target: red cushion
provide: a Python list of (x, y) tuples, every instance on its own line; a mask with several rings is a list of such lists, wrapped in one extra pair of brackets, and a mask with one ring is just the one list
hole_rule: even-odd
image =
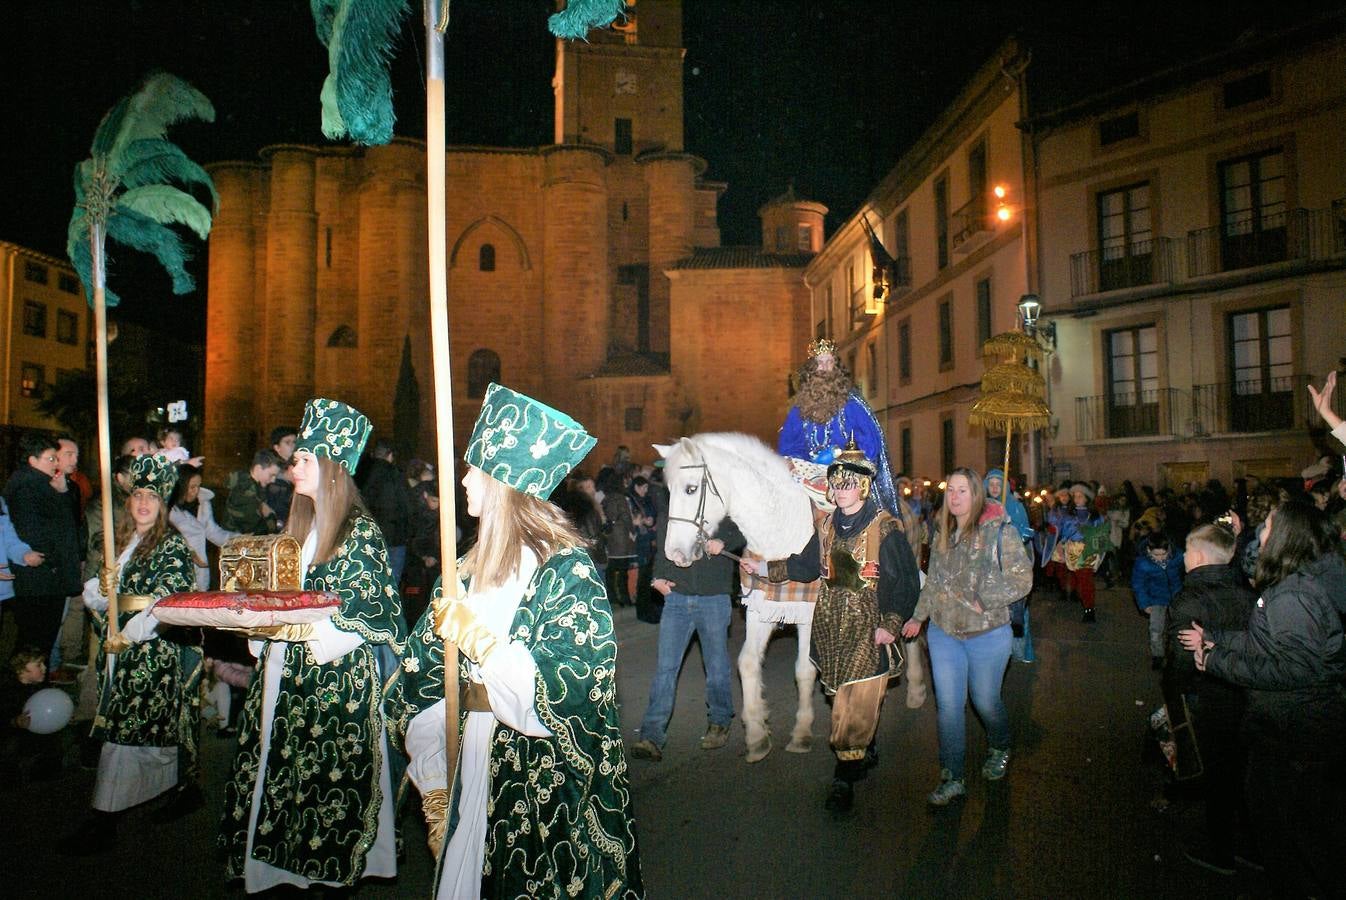
[(227, 609), (239, 611), (272, 612), (322, 608), (339, 606), (340, 602), (337, 596), (329, 592), (291, 591), (212, 592), (184, 592), (168, 595), (157, 603), (155, 608), (202, 609)]

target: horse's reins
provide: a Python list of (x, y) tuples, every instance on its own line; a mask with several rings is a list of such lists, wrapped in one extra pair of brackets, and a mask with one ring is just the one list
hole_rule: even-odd
[[(707, 532), (704, 512), (706, 503), (707, 489), (723, 502), (723, 498), (717, 487), (707, 464), (703, 462), (699, 464), (690, 464), (679, 466), (680, 469), (702, 469), (702, 474), (698, 492), (698, 507), (694, 518), (677, 517), (670, 515), (666, 518), (669, 523), (678, 522), (692, 525), (696, 530), (696, 536), (694, 547), (703, 551), (711, 536)], [(743, 557), (723, 549), (719, 555), (740, 563)], [(758, 581), (766, 581), (754, 573), (744, 573), (750, 580), (750, 584), (754, 589)]]

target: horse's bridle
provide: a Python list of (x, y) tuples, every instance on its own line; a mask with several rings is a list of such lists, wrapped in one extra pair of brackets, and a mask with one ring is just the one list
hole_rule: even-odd
[(696, 530), (696, 536), (694, 548), (703, 550), (710, 537), (706, 529), (706, 522), (704, 513), (707, 493), (707, 489), (723, 502), (723, 498), (718, 490), (707, 464), (704, 463), (681, 465), (679, 469), (701, 469), (702, 473), (698, 493), (698, 505), (695, 518), (676, 517), (669, 515), (667, 519), (669, 523), (680, 522), (692, 525)]

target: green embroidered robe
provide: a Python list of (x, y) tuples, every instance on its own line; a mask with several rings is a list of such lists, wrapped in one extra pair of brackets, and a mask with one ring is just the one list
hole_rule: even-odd
[[(616, 644), (609, 603), (588, 553), (581, 549), (567, 549), (550, 557), (536, 571), (515, 614), (509, 637), (527, 647), (537, 666), (535, 708), (538, 720), (552, 732), (551, 737), (531, 737), (499, 724), (491, 741), (489, 770), (491, 782), (482, 883), (483, 897), (641, 898), (644, 894), (615, 687)], [(412, 718), (444, 698), (443, 643), (433, 632), (433, 603), (413, 630), (392, 694), (390, 731), (403, 743)], [(460, 684), (468, 680), (469, 662), (460, 657)]]
[[(92, 736), (118, 745), (150, 747), (178, 747), (180, 781), (195, 776), (198, 748), (202, 667), (201, 637), (199, 629), (165, 628), (158, 637), (137, 643), (116, 656), (111, 677), (107, 673), (107, 657), (100, 648), (97, 660), (100, 694)], [(191, 551), (182, 536), (172, 529), (144, 558), (133, 553), (119, 573), (118, 592), (122, 595), (143, 595), (161, 598), (170, 593), (194, 590), (195, 571)], [(106, 612), (93, 615), (99, 638), (106, 639)], [(124, 628), (138, 612), (120, 612), (119, 626)]]
[(366, 642), (340, 658), (324, 664), (316, 662), (306, 642), (285, 643), (280, 689), (273, 709), (268, 757), (261, 760), (264, 684), (263, 671), (272, 643), (263, 645), (258, 674), (251, 681), (240, 721), (238, 749), (233, 774), (227, 785), (220, 844), (227, 854), (227, 874), (234, 878), (243, 878), (253, 789), (261, 768), (263, 784), (252, 851), (253, 858), (312, 880), (352, 885), (363, 873), (365, 856), (376, 839), (381, 793), (379, 782), (384, 752), (383, 676), (377, 657), (381, 646), (399, 654), (405, 643), (405, 628), (382, 534), (372, 518), (362, 514), (352, 518), (351, 531), (331, 559), (311, 567), (304, 578), (304, 590), (332, 592), (340, 597), (340, 606), (332, 621), (336, 628), (362, 636)]

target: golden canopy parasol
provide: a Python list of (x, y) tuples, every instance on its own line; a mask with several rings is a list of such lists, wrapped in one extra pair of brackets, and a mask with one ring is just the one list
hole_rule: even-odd
[(1045, 400), (1045, 380), (1041, 373), (1026, 363), (1027, 358), (1041, 362), (1043, 350), (1034, 336), (1018, 331), (1011, 331), (994, 336), (983, 344), (983, 354), (989, 360), (998, 360), (983, 375), (981, 385), (982, 395), (974, 404), (968, 418), (970, 424), (979, 425), (996, 432), (1002, 431), (1006, 434), (1001, 501), (1007, 499), (1010, 477), (1009, 462), (1012, 436), (1015, 430), (1032, 431), (1050, 424), (1051, 411)]

